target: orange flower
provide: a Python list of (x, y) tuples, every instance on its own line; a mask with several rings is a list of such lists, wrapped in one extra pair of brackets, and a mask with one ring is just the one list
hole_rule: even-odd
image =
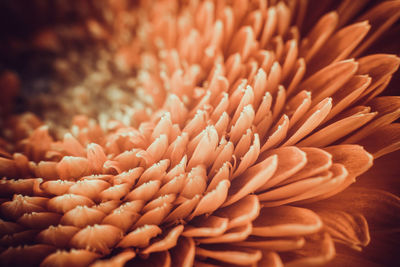
[[(364, 54), (374, 42), (400, 18), (400, 1), (385, 1), (363, 12), (369, 1), (347, 1), (307, 6), (307, 1), (190, 1), (183, 3), (177, 1), (141, 2), (130, 10), (123, 0), (108, 3), (114, 17), (118, 19), (113, 32), (94, 19), (85, 24), (86, 30), (116, 49), (110, 53), (122, 73), (137, 73), (134, 96), (138, 96), (133, 105), (110, 110), (97, 110), (99, 124), (85, 116), (74, 117), (70, 131), (61, 139), (54, 138), (35, 116), (28, 114), (15, 117), (6, 132), (10, 140), (1, 142), (0, 158), (1, 196), (0, 215), (1, 246), (0, 261), (2, 265), (79, 266), (251, 266), (289, 266), (394, 264), (398, 259), (390, 253), (396, 249), (396, 240), (387, 239), (398, 228), (400, 203), (397, 188), (398, 166), (394, 160), (400, 143), (400, 127), (395, 121), (400, 117), (400, 97), (378, 96), (386, 87), (400, 64), (398, 56), (387, 54)], [(127, 40), (119, 39), (134, 24), (137, 32)], [(91, 88), (85, 84), (78, 92), (90, 92)], [(124, 23), (131, 15), (136, 23)], [(103, 97), (113, 99), (106, 89)], [(45, 37), (39, 43), (46, 48)]]

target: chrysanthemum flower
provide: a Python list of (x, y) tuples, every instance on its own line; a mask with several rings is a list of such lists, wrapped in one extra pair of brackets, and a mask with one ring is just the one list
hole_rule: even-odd
[[(377, 96), (386, 88), (400, 63), (398, 56), (387, 54), (365, 54), (368, 48), (400, 18), (400, 1), (386, 1), (373, 5), (367, 1), (322, 1), (316, 5), (302, 1), (160, 1), (154, 4), (144, 0), (130, 13), (124, 11), (124, 1), (109, 1), (121, 18), (134, 16), (136, 33), (128, 40), (117, 44), (110, 56), (122, 72), (135, 72), (135, 103), (119, 112), (98, 109), (101, 124), (84, 116), (75, 116), (69, 133), (59, 140), (51, 136), (46, 126), (32, 114), (21, 115), (11, 121), (1, 142), (0, 173), (4, 177), (1, 181), (0, 262), (6, 266), (38, 265), (43, 266), (288, 266), (340, 265), (363, 266), (377, 264), (394, 265), (397, 256), (389, 255), (396, 247), (396, 240), (388, 239), (386, 234), (393, 234), (399, 225), (400, 203), (396, 186), (398, 167), (392, 157), (400, 146), (400, 125), (394, 122), (400, 117), (400, 97)], [(93, 20), (88, 27), (112, 47), (113, 32), (108, 32)], [(361, 253), (372, 237), (373, 244), (367, 255)], [(87, 84), (79, 90), (97, 90)], [(115, 29), (127, 29), (121, 24)]]

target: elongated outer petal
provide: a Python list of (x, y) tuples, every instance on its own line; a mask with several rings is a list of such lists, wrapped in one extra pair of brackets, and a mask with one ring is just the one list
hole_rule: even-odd
[(280, 206), (282, 207), (270, 208), (262, 208), (259, 216), (253, 223), (253, 228), (252, 235), (261, 236), (292, 236), (310, 234), (318, 232), (322, 227), (322, 222), (317, 214), (308, 209), (288, 206)]
[(234, 264), (245, 265), (254, 264), (260, 260), (262, 256), (261, 251), (257, 250), (241, 249), (243, 250), (209, 250), (198, 247), (196, 249), (196, 255), (203, 257), (215, 259), (229, 264)]

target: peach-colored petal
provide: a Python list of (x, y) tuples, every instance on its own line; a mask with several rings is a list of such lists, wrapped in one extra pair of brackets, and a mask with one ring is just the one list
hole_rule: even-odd
[(278, 164), (278, 159), (276, 155), (272, 155), (261, 162), (248, 169), (246, 172), (234, 180), (232, 182), (227, 199), (223, 206), (227, 206), (236, 202), (246, 196), (250, 193), (255, 191), (262, 187), (274, 174), (276, 172)]
[(277, 167), (272, 178), (267, 181), (264, 185), (257, 189), (257, 192), (261, 192), (283, 181), (296, 173), (302, 169), (306, 165), (307, 161), (306, 153), (299, 149), (300, 148), (289, 146), (291, 147), (285, 147), (272, 150), (262, 156), (263, 158), (272, 155), (276, 154), (278, 158), (277, 161)]
[(258, 266), (265, 266), (278, 267), (282, 267), (283, 265), (282, 261), (278, 254), (274, 252), (264, 252), (261, 259), (258, 263)]
[(84, 179), (86, 180), (82, 180), (78, 181), (73, 185), (69, 188), (68, 193), (73, 194), (85, 196), (89, 198), (94, 200), (98, 199), (101, 192), (107, 188), (111, 186), (110, 185), (109, 183), (102, 180), (90, 179)]
[(374, 113), (361, 114), (357, 114), (338, 121), (334, 123), (330, 124), (324, 128), (316, 132), (310, 136), (303, 140), (298, 143), (298, 146), (306, 146), (323, 147), (329, 145), (343, 137), (355, 131), (359, 128), (366, 124), (370, 121), (375, 117), (377, 113), (373, 112)]
[(188, 199), (183, 202), (179, 205), (173, 210), (172, 210), (164, 220), (165, 222), (169, 222), (178, 221), (185, 218), (191, 214), (192, 212), (197, 206), (201, 198), (201, 195), (197, 195), (192, 198), (193, 199)]
[(140, 217), (141, 216), (137, 213), (133, 212), (124, 210), (124, 209), (120, 208), (116, 209), (105, 217), (104, 218), (101, 223), (104, 224), (112, 225), (120, 229), (125, 232), (132, 227), (132, 226)]
[(260, 151), (263, 152), (274, 147), (282, 141), (283, 141), (287, 134), (289, 126), (289, 120), (288, 116), (284, 114), (278, 122), (272, 129), (266, 142), (261, 147)]
[(166, 173), (167, 168), (168, 169), (170, 162), (168, 159), (165, 159), (153, 164), (153, 165), (149, 167), (143, 172), (138, 181), (136, 185), (137, 186), (139, 186), (147, 182), (157, 180), (157, 179), (162, 180)]
[(88, 175), (90, 170), (90, 166), (89, 161), (85, 158), (81, 157), (65, 156), (57, 165), (57, 171), (61, 179), (77, 179), (83, 176)]
[(192, 238), (180, 237), (176, 246), (171, 250), (170, 250), (172, 261), (172, 265), (175, 266), (180, 267), (189, 266), (193, 266), (195, 255), (195, 244)]
[(333, 146), (323, 149), (332, 155), (332, 161), (336, 163), (343, 164), (346, 168), (350, 176), (358, 176), (368, 170), (372, 165), (373, 159), (371, 155), (360, 146), (356, 145), (340, 145), (336, 146)]
[(170, 212), (173, 206), (169, 203), (164, 203), (163, 205), (158, 207), (143, 214), (143, 216), (139, 218), (139, 220), (135, 223), (134, 227), (139, 227), (148, 224), (153, 224), (157, 225), (161, 223), (164, 219)]
[(37, 234), (39, 230), (25, 230), (16, 233), (12, 233), (3, 235), (0, 239), (0, 245), (3, 247), (19, 246), (27, 244), (31, 244)]
[(178, 225), (169, 231), (167, 235), (162, 239), (153, 243), (141, 252), (141, 253), (146, 254), (157, 252), (165, 251), (175, 246), (179, 237), (183, 231), (184, 227), (183, 225)]
[(301, 249), (304, 245), (306, 243), (304, 237), (288, 237), (270, 238), (266, 239), (265, 237), (250, 236), (244, 241), (235, 243), (240, 246), (252, 248), (256, 248), (264, 250), (269, 250), (281, 252)]
[(311, 63), (311, 71), (327, 65), (330, 63), (338, 61), (343, 59), (349, 56), (350, 54), (364, 38), (368, 32), (370, 28), (368, 21), (363, 21), (345, 27), (336, 32), (316, 54), (314, 59)]
[(99, 204), (98, 204), (91, 207), (106, 214), (108, 214), (113, 210), (117, 208), (121, 203), (119, 200), (109, 200), (111, 201), (102, 202)]
[(151, 199), (156, 194), (159, 189), (161, 184), (160, 180), (153, 180), (148, 182), (141, 185), (142, 186), (137, 187), (128, 194), (125, 196), (124, 200), (130, 200), (128, 201), (138, 200), (142, 200), (147, 201)]
[(288, 146), (296, 144), (300, 140), (311, 132), (318, 127), (320, 123), (324, 120), (329, 113), (332, 107), (332, 98), (326, 98), (320, 102), (311, 109), (304, 117), (305, 119), (300, 120), (293, 128), (289, 134), (290, 138), (281, 146)]
[(301, 150), (306, 153), (307, 157), (307, 162), (305, 166), (298, 172), (293, 175), (289, 178), (281, 182), (280, 184), (286, 184), (300, 180), (307, 177), (311, 177), (324, 172), (328, 170), (332, 165), (332, 156), (328, 153), (321, 149), (310, 147), (302, 147)]
[(34, 212), (43, 212), (45, 211), (44, 207), (41, 206), (36, 203), (32, 203), (29, 201), (29, 197), (25, 197), (21, 195), (15, 195), (12, 201), (8, 201), (1, 204), (0, 209), (1, 207), (1, 212), (3, 216), (13, 219), (17, 219), (18, 218), (25, 213)]
[(324, 224), (324, 229), (330, 234), (333, 239), (337, 242), (343, 243), (355, 249), (359, 250), (367, 245), (370, 241), (369, 231), (366, 219), (362, 214), (350, 214), (342, 211), (328, 210), (317, 210), (316, 212), (321, 218)]
[(51, 246), (40, 244), (35, 245), (31, 245), (15, 247), (10, 247), (3, 251), (0, 255), (0, 264), (3, 266), (23, 266), (27, 265), (27, 263), (31, 266), (38, 266), (44, 258), (51, 253), (54, 252), (55, 248)]
[(0, 235), (2, 236), (11, 234), (22, 231), (23, 229), (21, 226), (16, 223), (2, 220), (1, 218), (0, 220)]
[(131, 185), (133, 185), (143, 172), (145, 170), (141, 167), (137, 167), (121, 173), (118, 173), (120, 174), (114, 176), (113, 181), (114, 184), (121, 184), (125, 183)]
[(70, 210), (63, 215), (61, 219), (61, 224), (66, 225), (71, 225), (76, 226), (81, 228), (86, 226), (87, 225), (91, 225), (96, 224), (101, 222), (106, 215), (105, 213), (94, 208), (90, 208), (86, 206), (76, 206), (76, 207)]
[(180, 196), (182, 196), (186, 198), (191, 198), (198, 194), (202, 194), (205, 190), (207, 185), (206, 169), (202, 164), (191, 169), (186, 178), (185, 184), (181, 192), (180, 191)]
[(69, 188), (75, 183), (71, 181), (61, 180), (56, 180), (54, 181), (47, 181), (41, 184), (40, 187), (47, 193), (55, 195), (62, 195), (68, 192)]
[(74, 208), (77, 206), (87, 206), (89, 207), (94, 205), (94, 203), (91, 199), (84, 196), (72, 194), (65, 194), (53, 198), (48, 201), (47, 208), (51, 211), (57, 212), (60, 213), (65, 213)]
[(307, 63), (313, 58), (316, 53), (328, 39), (335, 29), (337, 25), (338, 21), (338, 14), (335, 12), (330, 12), (320, 18), (303, 41), (301, 45), (300, 55), (302, 55), (305, 59)]
[(145, 213), (156, 208), (161, 206), (167, 203), (168, 204), (172, 204), (176, 199), (176, 195), (174, 194), (166, 194), (154, 199), (146, 204), (142, 209), (142, 212)]
[(229, 220), (227, 218), (223, 218), (212, 215), (208, 217), (200, 217), (193, 221), (191, 225), (185, 227), (184, 231), (181, 236), (190, 237), (203, 237), (218, 236), (224, 233), (227, 229)]
[[(304, 248), (298, 251), (298, 260), (295, 255), (292, 260), (284, 264), (291, 267), (294, 266), (319, 266), (328, 262), (334, 257), (335, 253), (335, 249), (334, 244), (329, 234), (325, 233), (318, 236), (314, 236), (311, 240), (307, 240), (306, 244)], [(296, 255), (296, 250), (293, 254)]]
[(105, 260), (98, 260), (91, 264), (90, 267), (106, 267), (108, 266), (121, 267), (125, 266), (125, 264), (136, 256), (136, 253), (132, 250), (126, 250), (109, 259)]
[(66, 248), (68, 245), (70, 240), (80, 229), (76, 227), (72, 226), (56, 225), (58, 226), (51, 226), (48, 228), (42, 231), (38, 234), (36, 238), (39, 242), (54, 246), (58, 248)]
[(357, 49), (353, 54), (353, 56), (357, 56), (370, 46), (373, 42), (383, 34), (391, 25), (397, 21), (400, 16), (400, 5), (396, 2), (382, 2), (367, 12), (358, 19), (363, 20), (368, 19), (372, 26), (371, 32), (367, 35), (366, 39)]
[(253, 195), (249, 195), (244, 198), (240, 200), (229, 206), (222, 208), (215, 212), (216, 215), (229, 219), (228, 225), (228, 229), (240, 226), (251, 222), (258, 217), (260, 210), (260, 205), (257, 196)]
[(51, 225), (57, 225), (60, 221), (62, 215), (56, 213), (48, 212), (33, 212), (29, 213), (24, 213), (17, 221), (17, 223), (28, 228), (33, 229), (42, 229), (47, 227)]
[(93, 250), (99, 252), (103, 254), (107, 254), (113, 246), (119, 242), (122, 237), (122, 232), (120, 229), (110, 225), (95, 225), (93, 226), (88, 226), (77, 233), (73, 236), (70, 242), (71, 246), (75, 248)]
[(260, 215), (253, 223), (252, 235), (273, 237), (280, 236), (291, 236), (317, 233), (322, 227), (323, 223), (317, 214), (308, 209), (288, 206), (280, 206), (282, 207), (268, 208), (261, 208)]
[(381, 127), (389, 124), (397, 120), (400, 116), (400, 97), (394, 97), (382, 97), (376, 98), (369, 102), (368, 106), (371, 106), (373, 110), (378, 112), (378, 114), (374, 120), (370, 123), (345, 140), (344, 143), (355, 143), (359, 141), (364, 137), (373, 132)]
[(128, 234), (121, 240), (117, 246), (125, 248), (130, 247), (140, 247), (140, 248), (149, 246), (150, 239), (151, 239), (161, 233), (162, 231), (158, 226), (154, 225), (145, 225), (143, 226), (138, 228)]
[(43, 261), (40, 266), (43, 267), (49, 267), (56, 266), (63, 267), (72, 266), (83, 267), (88, 265), (96, 259), (100, 257), (99, 254), (82, 249), (77, 250), (73, 249), (69, 251), (58, 251), (51, 254), (46, 257)]
[(210, 213), (214, 212), (217, 209), (224, 203), (226, 199), (228, 194), (228, 190), (230, 186), (230, 182), (227, 180), (222, 180), (217, 186), (214, 190), (204, 195), (200, 200), (190, 217), (192, 218), (199, 215)]
[(210, 250), (198, 247), (196, 249), (196, 255), (201, 257), (215, 259), (228, 264), (245, 265), (254, 264), (260, 260), (262, 256), (261, 252), (258, 250), (250, 250), (246, 249), (235, 250), (231, 249), (227, 250)]
[(371, 78), (366, 75), (354, 75), (351, 79), (332, 95), (333, 103), (334, 104), (330, 112), (326, 118), (325, 118), (324, 122), (329, 120), (333, 118), (338, 114), (357, 100), (357, 99), (371, 83)]
[(196, 241), (200, 243), (201, 244), (211, 244), (230, 243), (234, 243), (239, 242), (244, 240), (251, 234), (252, 230), (252, 225), (253, 224), (250, 223), (236, 227), (230, 229), (221, 235), (213, 237), (200, 238), (196, 238)]

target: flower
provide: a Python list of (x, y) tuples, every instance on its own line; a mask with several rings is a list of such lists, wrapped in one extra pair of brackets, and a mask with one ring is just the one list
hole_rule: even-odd
[[(364, 54), (374, 41), (394, 24), (400, 15), (400, 1), (385, 1), (358, 15), (368, 3), (343, 1), (335, 10), (320, 16), (326, 9), (321, 5), (313, 14), (303, 1), (250, 1), (211, 1), (180, 3), (176, 1), (142, 2), (130, 13), (122, 1), (110, 1), (119, 19), (134, 16), (138, 34), (117, 45), (111, 56), (124, 73), (132, 71), (138, 74), (135, 83), (135, 104), (120, 112), (113, 110), (104, 116), (115, 116), (116, 120), (100, 119), (107, 111), (99, 110), (100, 124), (83, 115), (74, 117), (70, 131), (59, 140), (49, 135), (49, 128), (32, 114), (18, 115), (9, 124), (6, 135), (15, 139), (2, 141), (0, 162), (1, 184), (1, 245), (0, 262), (4, 265), (81, 266), (141, 266), (145, 264), (152, 266), (280, 266), (345, 265), (365, 265), (370, 261), (391, 264), (396, 261), (381, 251), (365, 256), (360, 252), (374, 237), (378, 241), (398, 227), (400, 203), (394, 188), (398, 168), (392, 158), (400, 143), (400, 127), (395, 121), (400, 117), (400, 98), (387, 96), (377, 97), (387, 86), (400, 63), (398, 56), (387, 54)], [(101, 24), (90, 19), (87, 26), (109, 46), (113, 45), (114, 36), (103, 29)], [(385, 170), (387, 178), (378, 177)], [(126, 29), (123, 23), (115, 29)], [(395, 247), (385, 244), (389, 251)], [(40, 45), (49, 44), (46, 38)]]

